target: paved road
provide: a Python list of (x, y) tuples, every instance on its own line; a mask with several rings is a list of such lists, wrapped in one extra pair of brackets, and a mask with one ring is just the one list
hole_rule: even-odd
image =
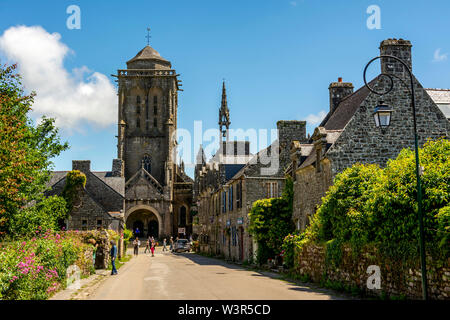
[(222, 300), (226, 299), (249, 300), (256, 299), (260, 300), (277, 299), (299, 300), (304, 299), (343, 299), (325, 290), (313, 289), (293, 284), (277, 279), (269, 273), (261, 273), (245, 269), (218, 259), (209, 258), (190, 253), (176, 254), (162, 253), (158, 247), (154, 257), (141, 251), (137, 258), (133, 258), (120, 269), (118, 275), (109, 277), (89, 298), (93, 300), (114, 299), (127, 300), (132, 299), (193, 300), (201, 299), (210, 300)]

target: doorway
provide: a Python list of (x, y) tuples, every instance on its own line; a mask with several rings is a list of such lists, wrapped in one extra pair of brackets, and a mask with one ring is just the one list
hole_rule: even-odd
[(239, 240), (238, 238), (239, 246), (239, 257), (240, 261), (243, 261), (244, 259), (244, 231), (243, 227), (239, 227)]
[(144, 228), (144, 223), (140, 220), (138, 220), (133, 222), (133, 231), (134, 237), (142, 237), (145, 235), (143, 234)]
[(154, 220), (151, 220), (148, 224), (148, 237), (152, 237), (152, 236), (156, 239), (158, 239), (159, 235), (158, 221)]

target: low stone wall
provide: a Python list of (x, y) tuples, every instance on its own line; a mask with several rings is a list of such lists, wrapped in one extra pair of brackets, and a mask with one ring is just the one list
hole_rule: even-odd
[[(380, 254), (376, 247), (367, 247), (358, 255), (353, 254), (351, 248), (343, 246), (342, 255), (337, 261), (326, 257), (326, 245), (306, 244), (303, 248), (296, 251), (295, 270), (297, 274), (309, 277), (313, 282), (332, 281), (339, 282), (350, 287), (356, 287), (368, 295), (380, 296), (384, 293), (389, 296), (405, 296), (410, 299), (421, 299), (422, 293), (420, 265), (420, 261), (408, 262), (388, 259)], [(450, 258), (444, 265), (438, 266), (431, 258), (427, 256), (427, 266), (428, 290), (430, 299), (450, 300)], [(373, 283), (377, 266), (380, 271), (380, 288), (368, 288), (368, 282)]]

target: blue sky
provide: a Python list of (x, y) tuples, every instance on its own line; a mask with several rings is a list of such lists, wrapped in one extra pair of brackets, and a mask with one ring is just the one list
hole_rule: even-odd
[[(450, 39), (447, 34), (450, 29), (450, 2), (445, 0), (415, 1), (398, 0), (394, 1), (364, 0), (326, 1), (299, 0), (231, 1), (198, 0), (192, 1), (173, 0), (155, 1), (47, 1), (1, 0), (0, 5), (0, 36), (9, 28), (17, 25), (40, 26), (48, 33), (60, 33), (60, 41), (73, 51), (64, 58), (64, 68), (70, 73), (72, 69), (86, 67), (107, 77), (115, 85), (110, 75), (126, 67), (125, 63), (146, 45), (146, 27), (151, 26), (151, 44), (181, 75), (184, 91), (179, 94), (178, 127), (193, 130), (193, 120), (202, 120), (204, 128), (217, 127), (218, 109), (220, 105), (221, 81), (226, 78), (232, 128), (275, 128), (277, 120), (304, 120), (328, 110), (328, 85), (339, 77), (354, 84), (355, 89), (362, 85), (362, 71), (366, 63), (377, 54), (380, 41), (387, 38), (405, 38), (413, 43), (413, 71), (425, 87), (450, 88), (450, 64), (445, 53), (450, 52)], [(116, 124), (103, 125), (86, 121), (63, 127), (61, 133), (63, 139), (69, 141), (71, 148), (54, 161), (56, 170), (70, 170), (72, 159), (91, 159), (92, 170), (110, 170), (112, 161), (116, 156)], [(81, 8), (81, 30), (69, 30), (66, 26), (66, 8), (73, 3)], [(366, 9), (371, 5), (378, 5), (381, 10), (381, 29), (368, 30)], [(0, 51), (1, 63), (5, 62), (7, 53)], [(372, 76), (378, 71), (377, 66), (372, 69)], [(98, 117), (109, 112), (102, 109)], [(307, 131), (312, 132), (314, 125), (310, 124)]]

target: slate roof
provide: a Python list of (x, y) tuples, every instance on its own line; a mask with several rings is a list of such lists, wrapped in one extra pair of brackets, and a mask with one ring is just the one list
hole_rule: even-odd
[(444, 114), (447, 119), (450, 119), (450, 89), (439, 89), (427, 88), (429, 89), (425, 89), (428, 94), (431, 98), (437, 105)]
[(226, 181), (228, 181), (236, 175), (245, 165), (246, 164), (226, 164), (224, 165), (225, 169), (225, 173)]
[[(111, 172), (90, 172), (93, 174), (105, 183), (105, 184), (124, 197), (125, 195), (125, 181), (123, 177), (113, 177)], [(61, 180), (64, 179), (69, 171), (52, 171), (50, 179), (48, 183), (47, 182), (47, 187), (52, 187)]]
[[(364, 100), (370, 93), (366, 86), (362, 86), (362, 87), (353, 93), (342, 100), (333, 112), (329, 112), (322, 122), (318, 127), (323, 127), (327, 130), (338, 130), (343, 129), (353, 116), (358, 109), (361, 104)], [(378, 76), (368, 83), (372, 88), (380, 76)]]
[[(342, 133), (343, 129), (341, 130), (325, 130), (326, 134), (326, 148), (325, 153), (327, 152), (329, 148), (333, 145), (340, 135)], [(301, 164), (298, 168), (303, 168), (313, 164), (316, 162), (316, 152), (312, 152), (314, 148), (310, 148), (311, 152)]]
[(94, 175), (101, 179), (101, 180), (115, 191), (123, 196), (125, 195), (125, 179), (122, 177), (113, 177), (111, 172), (92, 172)]
[(134, 58), (130, 59), (127, 63), (133, 62), (139, 60), (157, 60), (166, 62), (170, 62), (163, 58), (162, 58), (158, 52), (154, 49), (148, 45), (145, 47), (140, 51), (138, 53)]

